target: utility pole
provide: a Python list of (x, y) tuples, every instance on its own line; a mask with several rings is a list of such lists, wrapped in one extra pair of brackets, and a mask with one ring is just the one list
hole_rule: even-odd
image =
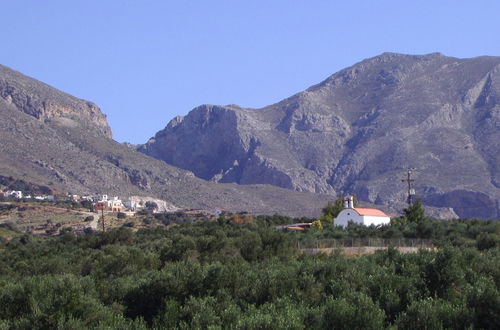
[(412, 189), (412, 182), (416, 181), (415, 180), (411, 178), (412, 170), (413, 169), (408, 169), (407, 174), (407, 178), (402, 179), (401, 181), (403, 182), (407, 182), (407, 186), (408, 192), (407, 201), (408, 205), (411, 205), (412, 203), (412, 196), (415, 192), (414, 193), (414, 189)]
[(101, 212), (102, 224), (102, 231), (105, 232), (105, 223), (104, 212), (104, 208), (105, 207), (101, 208)]

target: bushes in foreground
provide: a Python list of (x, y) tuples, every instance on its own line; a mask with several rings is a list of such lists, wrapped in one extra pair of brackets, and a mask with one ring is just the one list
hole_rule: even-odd
[(127, 228), (120, 228), (104, 233), (78, 236), (69, 231), (58, 237), (43, 237), (24, 236), (3, 244), (0, 254), (0, 328), (192, 328), (278, 329), (339, 328), (378, 329), (390, 327), (405, 328), (473, 328), (494, 329), (500, 322), (500, 248), (488, 242), (490, 238), (496, 239), (495, 232), (470, 234), (477, 231), (474, 226), (442, 234), (441, 240), (447, 240), (448, 235), (475, 237), (477, 243), (467, 247), (447, 246), (435, 252), (427, 251), (404, 255), (393, 249), (368, 256), (350, 259), (337, 254), (329, 256), (304, 256), (295, 249), (296, 233), (281, 232), (265, 226), (212, 222), (178, 225), (167, 230), (159, 228), (134, 232)]

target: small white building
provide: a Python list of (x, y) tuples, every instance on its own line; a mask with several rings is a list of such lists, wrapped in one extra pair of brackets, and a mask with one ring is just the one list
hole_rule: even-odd
[(70, 200), (75, 201), (75, 202), (80, 200), (79, 195), (73, 194), (68, 194), (68, 200)]
[(121, 200), (117, 197), (113, 197), (113, 199), (107, 202), (110, 204), (110, 207), (113, 212), (121, 212), (123, 209), (123, 205)]
[(383, 225), (390, 224), (390, 217), (382, 211), (377, 209), (367, 208), (354, 208), (353, 201), (353, 197), (349, 195), (344, 201), (344, 208), (338, 215), (334, 220), (334, 225), (337, 226), (347, 227), (348, 223), (351, 222), (367, 226), (374, 225)]
[(124, 206), (129, 210), (135, 211), (136, 209), (141, 208), (141, 206), (138, 201), (132, 200), (128, 200), (124, 202)]
[(23, 194), (22, 191), (12, 191), (8, 192), (9, 195), (17, 199), (19, 199), (23, 198)]

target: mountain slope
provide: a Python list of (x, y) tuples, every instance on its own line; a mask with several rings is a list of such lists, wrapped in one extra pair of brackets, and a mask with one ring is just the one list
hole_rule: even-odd
[(78, 99), (0, 65), (0, 176), (11, 177), (47, 187), (54, 191), (82, 194), (105, 193), (125, 197), (134, 195), (156, 197), (170, 202), (179, 207), (196, 208), (222, 208), (232, 211), (244, 210), (255, 213), (278, 213), (296, 216), (316, 216), (328, 200), (329, 196), (294, 192), (267, 185), (249, 186), (211, 183), (194, 177), (191, 172), (179, 169), (149, 157), (111, 139), (111, 131), (105, 118), (97, 106), (90, 102)]
[(28, 77), (7, 67), (0, 65), (0, 96), (6, 105), (12, 104), (19, 110), (40, 120), (49, 120), (58, 121), (62, 124), (68, 126), (82, 126), (94, 134), (111, 138), (112, 136), (111, 130), (106, 120), (106, 117), (94, 103), (79, 99), (60, 91), (34, 79)]
[(405, 199), (405, 187), (400, 180), (409, 166), (415, 168), (417, 195), (423, 198), (425, 204), (440, 207), (451, 207), (461, 217), (496, 218), (500, 216), (499, 204), (500, 196), (500, 57), (481, 57), (469, 59), (458, 59), (436, 54), (417, 56), (385, 53), (379, 56), (362, 61), (331, 76), (323, 82), (278, 103), (261, 109), (246, 109), (235, 106), (204, 105), (194, 109), (185, 117), (177, 117), (138, 150), (175, 166), (190, 170), (197, 176), (206, 180), (244, 184), (266, 183), (292, 190), (331, 194), (356, 193), (361, 201), (403, 207)]

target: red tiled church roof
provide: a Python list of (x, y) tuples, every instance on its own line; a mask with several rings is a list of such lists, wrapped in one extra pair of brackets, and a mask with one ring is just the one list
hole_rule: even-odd
[(377, 209), (365, 208), (354, 208), (355, 211), (361, 216), (370, 216), (389, 217), (382, 211)]

